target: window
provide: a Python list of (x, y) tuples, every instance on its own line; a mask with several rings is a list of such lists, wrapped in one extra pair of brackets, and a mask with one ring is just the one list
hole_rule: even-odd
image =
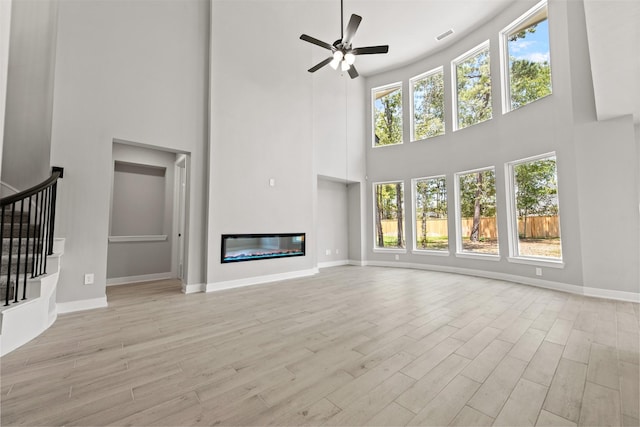
[(379, 88), (372, 89), (373, 109), (373, 141), (374, 146), (383, 146), (403, 143), (402, 122), (402, 87), (400, 82), (394, 84)]
[(389, 183), (378, 183), (374, 184), (375, 211), (375, 239), (374, 248), (379, 249), (405, 249), (404, 228), (404, 195), (402, 182), (391, 182)]
[(444, 134), (445, 130), (444, 101), (444, 75), (442, 67), (411, 79), (410, 84), (413, 99), (412, 128), (412, 141), (420, 140)]
[(552, 93), (549, 40), (549, 33), (547, 15), (547, 4), (544, 0), (500, 33), (503, 74), (503, 112), (511, 111), (548, 95)]
[(448, 251), (448, 245), (447, 194), (446, 187), (446, 181), (444, 176), (424, 178), (413, 180), (414, 201), (415, 237), (414, 246), (415, 250), (425, 250)]
[(457, 117), (456, 124), (456, 129), (461, 129), (488, 120), (492, 118), (490, 60), (489, 43), (488, 41), (452, 61), (452, 70), (454, 74), (454, 111)]
[(457, 224), (458, 236), (458, 253), (469, 253), (499, 255), (496, 207), (496, 196), (495, 173), (494, 167), (456, 174), (456, 178), (458, 206), (458, 220)]
[(555, 154), (551, 153), (507, 164), (508, 187), (510, 202), (510, 217), (511, 249), (510, 253), (512, 257), (543, 258), (553, 261), (561, 261), (562, 257), (560, 232), (556, 159)]

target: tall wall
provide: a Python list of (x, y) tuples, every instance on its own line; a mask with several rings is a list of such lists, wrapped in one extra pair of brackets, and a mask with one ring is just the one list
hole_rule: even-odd
[(0, 1), (0, 178), (2, 175), (2, 158), (4, 142), (5, 112), (6, 108), (7, 88), (7, 80), (9, 56), (9, 46), (11, 22), (11, 16), (12, 0)]
[[(503, 115), (501, 105), (499, 32), (537, 2), (533, 1), (518, 2), (476, 31), (447, 48), (413, 64), (367, 78), (367, 92), (376, 87), (399, 81), (403, 81), (404, 145), (374, 148), (367, 140), (367, 198), (365, 218), (367, 233), (367, 259), (374, 264), (419, 266), (507, 278), (562, 289), (596, 288), (599, 295), (626, 297), (632, 293), (637, 299), (639, 290), (637, 267), (632, 267), (640, 255), (637, 240), (627, 236), (638, 236), (637, 163), (634, 156), (634, 138), (633, 123), (630, 117), (604, 122), (596, 120), (583, 6), (581, 1), (549, 0), (549, 17), (553, 94), (512, 112)], [(536, 265), (511, 262), (508, 258), (507, 201), (505, 163), (552, 151), (557, 155), (563, 258), (563, 268), (542, 265), (542, 278), (535, 275)], [(433, 256), (413, 253), (410, 248), (396, 260), (394, 253), (373, 250), (373, 202), (372, 183), (401, 179), (405, 184), (406, 239), (411, 242), (414, 226), (410, 220), (413, 203), (410, 194), (411, 179), (433, 175), (446, 175), (450, 203), (449, 222), (450, 252), (448, 256)], [(454, 173), (494, 165), (496, 174), (498, 230), (501, 259), (491, 261), (457, 256), (453, 239), (456, 233), (453, 213)], [(453, 132), (450, 61), (486, 40), (490, 41), (493, 119), (483, 123)], [(409, 142), (409, 78), (443, 65), (445, 78), (446, 134), (426, 141)], [(371, 134), (371, 106), (369, 101), (367, 112), (368, 135)], [(602, 221), (607, 221), (607, 236), (600, 234)]]
[[(326, 57), (325, 52), (300, 40), (299, 36), (304, 32), (328, 39), (336, 34), (322, 25), (325, 16), (335, 18), (335, 9), (320, 1), (222, 1), (213, 2), (212, 16), (211, 111), (211, 129), (208, 258), (207, 282), (211, 284), (247, 280), (261, 276), (311, 273), (317, 265), (317, 174), (345, 178), (348, 162), (354, 163), (349, 176), (362, 173), (362, 153), (358, 162), (347, 159), (347, 136), (362, 131), (362, 121), (356, 116), (348, 116), (356, 124), (347, 131), (346, 99), (358, 103), (362, 101), (357, 91), (362, 89), (362, 83), (345, 81), (331, 73), (312, 75), (305, 70)], [(274, 232), (307, 232), (307, 256), (236, 264), (220, 264), (220, 235), (224, 233), (269, 233)], [(268, 184), (271, 177), (276, 181), (273, 187)], [(362, 149), (358, 143), (353, 150)]]
[[(112, 168), (112, 144), (114, 139), (132, 142), (191, 154), (189, 213), (187, 220), (189, 254), (185, 281), (192, 284), (202, 283), (205, 257), (204, 237), (205, 233), (207, 146), (209, 2), (205, 0), (181, 1), (166, 0), (128, 1), (95, 0), (91, 1), (66, 0), (60, 3), (57, 48), (51, 163), (65, 167), (65, 176), (59, 191), (57, 235), (66, 238), (65, 253), (58, 290), (58, 303), (87, 302), (85, 306), (104, 302), (107, 267), (107, 246)], [(83, 285), (83, 273), (95, 273), (95, 285)]]
[(2, 165), (2, 181), (18, 190), (24, 190), (43, 181), (50, 175), (51, 127), (52, 123), (58, 1), (22, 0), (12, 2), (11, 11), (11, 27), (6, 104)]

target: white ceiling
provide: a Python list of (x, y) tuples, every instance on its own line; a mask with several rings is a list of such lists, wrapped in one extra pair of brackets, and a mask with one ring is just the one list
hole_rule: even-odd
[[(356, 65), (360, 74), (365, 76), (399, 66), (425, 56), (450, 44), (478, 25), (493, 17), (506, 7), (519, 0), (344, 0), (344, 22), (345, 28), (352, 13), (362, 16), (362, 21), (353, 40), (353, 46), (357, 47), (386, 44), (390, 46), (389, 53), (385, 55), (369, 55), (359, 57)], [(334, 16), (326, 22), (319, 34), (307, 33), (330, 44), (340, 37), (340, 0), (327, 0), (322, 2), (322, 8), (326, 10), (327, 16)], [(434, 38), (450, 29), (454, 29), (454, 34), (439, 42)]]

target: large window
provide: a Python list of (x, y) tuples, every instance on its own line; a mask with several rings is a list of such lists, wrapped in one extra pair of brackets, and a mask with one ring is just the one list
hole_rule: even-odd
[(404, 226), (404, 194), (402, 182), (390, 182), (388, 183), (378, 183), (374, 184), (375, 221), (375, 249), (405, 249)]
[(546, 258), (553, 261), (558, 261), (562, 259), (559, 216), (556, 158), (553, 153), (514, 162), (507, 165), (509, 195), (511, 200), (510, 211), (511, 257), (540, 258)]
[(499, 254), (496, 206), (496, 195), (495, 172), (494, 167), (455, 174), (456, 178), (458, 205), (458, 221), (457, 225), (458, 235), (458, 253), (490, 254), (495, 255)]
[(488, 120), (492, 118), (490, 60), (489, 43), (488, 41), (452, 61), (452, 70), (455, 76), (454, 112), (457, 118), (456, 123), (456, 129), (461, 129)]
[(373, 111), (373, 141), (374, 146), (385, 146), (403, 143), (402, 122), (402, 86), (400, 82), (395, 84), (372, 89)]
[(444, 176), (436, 177), (413, 179), (414, 203), (415, 238), (414, 245), (414, 250), (425, 250), (448, 251), (448, 239), (447, 198), (446, 181)]
[(445, 130), (444, 101), (444, 75), (442, 67), (416, 77), (410, 80), (410, 85), (413, 99), (412, 130), (412, 141), (424, 139), (444, 134)]
[(501, 32), (501, 47), (503, 66), (503, 111), (505, 112), (513, 110), (548, 95), (552, 93), (549, 40), (549, 33), (547, 15), (547, 5), (545, 1), (540, 3)]

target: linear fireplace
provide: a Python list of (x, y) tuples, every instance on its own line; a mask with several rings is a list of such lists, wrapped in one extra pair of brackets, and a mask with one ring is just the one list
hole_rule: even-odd
[(286, 233), (282, 234), (222, 234), (221, 263), (248, 261), (273, 258), (280, 258), (305, 255), (305, 233)]

